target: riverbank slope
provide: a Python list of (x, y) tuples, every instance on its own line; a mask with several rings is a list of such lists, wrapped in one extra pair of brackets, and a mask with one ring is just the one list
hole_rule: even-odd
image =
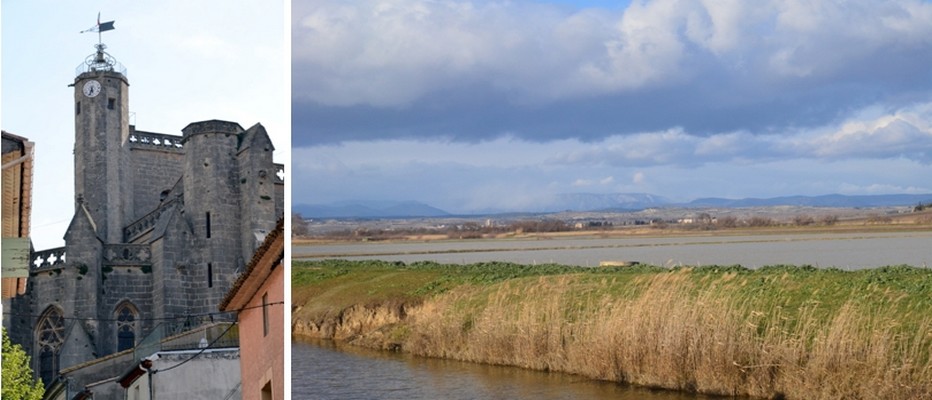
[(709, 267), (671, 270), (648, 267), (606, 268), (578, 268), (553, 265), (531, 266), (498, 263), (466, 265), (411, 264), (376, 262), (322, 261), (293, 264), (293, 332), (294, 336), (342, 340), (362, 346), (403, 351), (419, 355), (571, 373), (593, 378), (648, 386), (724, 395), (748, 395), (766, 398), (932, 398), (932, 269), (895, 267), (847, 272), (838, 270), (773, 266), (753, 271), (738, 267)]

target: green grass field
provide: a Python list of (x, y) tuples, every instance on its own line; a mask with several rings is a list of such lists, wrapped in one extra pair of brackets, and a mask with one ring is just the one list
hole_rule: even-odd
[(657, 387), (727, 395), (749, 395), (767, 398), (931, 398), (932, 392), (932, 269), (898, 266), (856, 271), (779, 266), (750, 270), (736, 266), (669, 269), (646, 266), (607, 268), (586, 268), (551, 265), (528, 266), (503, 263), (444, 265), (429, 263), (354, 262), (333, 260), (295, 263), (292, 270), (294, 326), (338, 326), (338, 330), (310, 330), (317, 334), (368, 346), (406, 351), (414, 354), (577, 374), (593, 378)]

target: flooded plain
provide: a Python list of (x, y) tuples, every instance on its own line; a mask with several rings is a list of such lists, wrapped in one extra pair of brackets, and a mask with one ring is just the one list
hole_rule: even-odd
[(597, 266), (603, 261), (632, 261), (659, 266), (730, 265), (740, 264), (751, 269), (769, 265), (806, 265), (855, 269), (904, 264), (919, 267), (932, 266), (932, 231), (828, 233), (803, 233), (726, 236), (683, 236), (603, 238), (485, 239), (455, 241), (342, 243), (321, 245), (292, 245), (293, 260), (307, 260), (335, 258), (353, 260), (375, 259), (401, 262), (431, 261), (454, 264), (500, 261), (527, 264), (555, 263), (568, 265)]

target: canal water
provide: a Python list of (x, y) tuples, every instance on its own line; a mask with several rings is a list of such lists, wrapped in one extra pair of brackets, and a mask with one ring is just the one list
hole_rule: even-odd
[(558, 238), (538, 240), (487, 240), (377, 243), (346, 243), (322, 245), (294, 245), (292, 255), (294, 260), (309, 260), (331, 258), (356, 260), (375, 259), (406, 262), (433, 261), (452, 264), (500, 261), (528, 264), (555, 263), (567, 265), (596, 266), (602, 261), (633, 261), (660, 266), (731, 265), (739, 264), (749, 268), (771, 265), (806, 265), (855, 269), (904, 264), (919, 267), (932, 267), (932, 231), (908, 232), (783, 234), (727, 236), (632, 237), (628, 238)]
[(714, 397), (632, 387), (608, 382), (600, 382), (564, 374), (540, 372), (511, 367), (491, 366), (447, 360), (431, 359), (395, 353), (374, 351), (347, 346), (338, 346), (328, 341), (293, 341), (292, 346), (292, 398), (296, 400), (304, 399), (323, 400), (337, 399), (346, 400), (394, 399), (403, 400), (482, 400), (486, 399), (519, 400), (575, 400), (598, 399), (633, 400), (678, 400), (713, 399)]

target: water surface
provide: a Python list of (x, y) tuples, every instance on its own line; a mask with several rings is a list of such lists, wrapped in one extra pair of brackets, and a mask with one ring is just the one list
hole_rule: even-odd
[(373, 351), (346, 346), (338, 347), (328, 341), (293, 341), (292, 346), (292, 399), (349, 400), (390, 399), (407, 400), (433, 400), (437, 399), (466, 400), (500, 399), (505, 400), (574, 400), (578, 399), (663, 400), (711, 399), (715, 397), (630, 387), (609, 382), (601, 382), (564, 374), (539, 372), (509, 367), (493, 366), (445, 360), (423, 358), (394, 353)]
[(762, 235), (603, 238), (572, 238), (504, 240), (476, 240), (421, 242), (367, 243), (348, 243), (321, 245), (293, 245), (293, 258), (297, 260), (336, 258), (355, 260), (376, 259), (407, 262), (428, 261), (457, 264), (496, 261), (504, 261), (525, 264), (556, 263), (568, 265), (597, 266), (600, 261), (634, 261), (661, 266), (696, 265), (731, 265), (738, 264), (751, 268), (780, 264), (807, 265), (853, 269), (905, 264), (920, 267), (932, 266), (932, 231), (911, 232), (774, 234)]

